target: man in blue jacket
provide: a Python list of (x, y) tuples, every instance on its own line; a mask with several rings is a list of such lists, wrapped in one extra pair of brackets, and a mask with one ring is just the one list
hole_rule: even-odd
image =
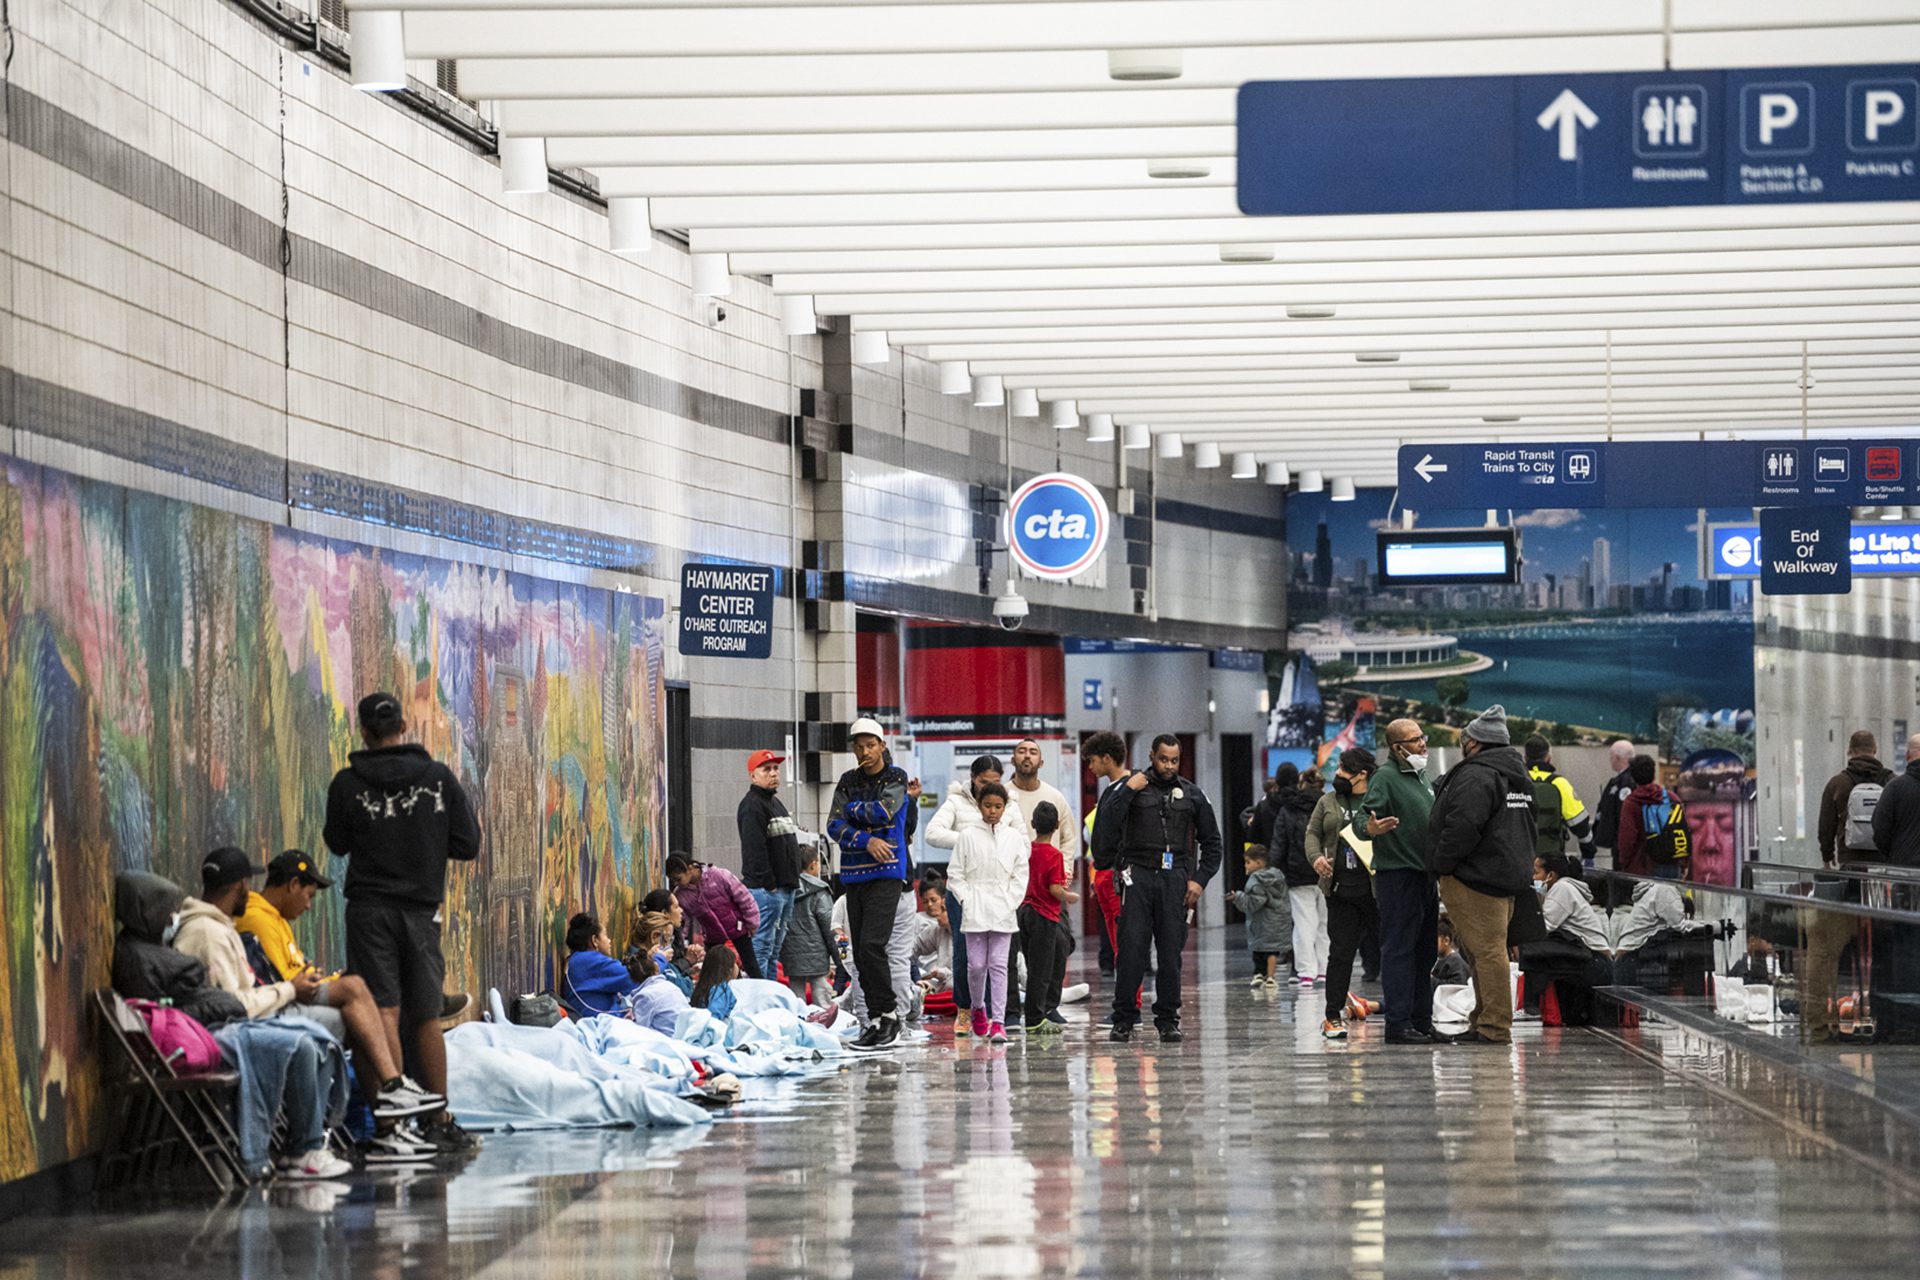
[(900, 900), (909, 879), (909, 807), (912, 802), (909, 776), (891, 762), (878, 722), (863, 717), (850, 726), (850, 743), (857, 766), (843, 774), (836, 787), (826, 830), (841, 850), (840, 870), (855, 965), (870, 1021), (849, 1047), (862, 1053), (891, 1050), (900, 1036), (900, 1017), (891, 979), (888, 952)]

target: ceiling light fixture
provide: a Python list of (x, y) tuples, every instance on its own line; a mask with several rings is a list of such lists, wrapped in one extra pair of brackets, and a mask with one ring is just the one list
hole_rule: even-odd
[(782, 334), (790, 337), (810, 335), (818, 331), (818, 319), (812, 295), (806, 294), (780, 296), (780, 310)]
[(1161, 459), (1172, 460), (1181, 458), (1184, 453), (1184, 441), (1179, 433), (1168, 432), (1156, 437), (1156, 452)]
[(1343, 476), (1334, 478), (1329, 499), (1335, 502), (1347, 502), (1354, 501), (1356, 496), (1354, 482), (1350, 477)]
[(652, 249), (653, 241), (649, 203), (645, 197), (616, 197), (608, 200), (609, 234), (609, 248), (613, 253), (631, 256), (647, 253)]
[(731, 288), (731, 279), (727, 255), (723, 253), (693, 253), (692, 258), (692, 280), (691, 291), (695, 297), (723, 297), (729, 295)]
[(1150, 178), (1165, 180), (1207, 178), (1211, 172), (1211, 162), (1195, 159), (1161, 159), (1148, 161), (1147, 171)]
[(1255, 455), (1251, 452), (1235, 452), (1232, 457), (1232, 479), (1251, 479), (1259, 476), (1259, 467)]
[(351, 83), (355, 89), (371, 92), (403, 91), (407, 86), (403, 40), (402, 15), (400, 11), (356, 11), (353, 15), (349, 43)]
[(1257, 243), (1230, 243), (1219, 245), (1219, 257), (1222, 262), (1239, 264), (1252, 263), (1269, 263), (1276, 259), (1276, 249), (1273, 244)]
[(966, 361), (941, 361), (938, 367), (940, 394), (947, 396), (957, 396), (969, 394), (972, 388), (972, 380)]
[(1409, 390), (1417, 392), (1442, 392), (1450, 389), (1450, 383), (1444, 380), (1432, 379), (1414, 379), (1409, 382)]
[(1076, 403), (1072, 400), (1060, 400), (1049, 403), (1050, 425), (1059, 431), (1079, 427), (1079, 422)]
[(548, 170), (544, 138), (520, 138), (503, 136), (498, 138), (498, 148), (501, 165), (503, 191), (508, 195), (529, 194), (544, 194), (548, 188)]
[(856, 365), (877, 366), (889, 364), (891, 357), (886, 331), (882, 330), (861, 330), (852, 333), (850, 345), (850, 362)]
[(1222, 457), (1220, 447), (1217, 443), (1203, 442), (1195, 445), (1193, 466), (1197, 469), (1218, 469), (1222, 464)]
[(1111, 443), (1115, 438), (1115, 424), (1112, 414), (1094, 413), (1087, 416), (1087, 440), (1091, 443)]
[(1318, 470), (1308, 470), (1301, 473), (1298, 488), (1300, 493), (1307, 494), (1322, 493), (1325, 488), (1323, 473)]
[(1272, 486), (1286, 486), (1291, 483), (1291, 474), (1289, 465), (1283, 461), (1265, 463), (1264, 474), (1265, 483)]
[(1144, 450), (1150, 447), (1152, 441), (1150, 425), (1143, 423), (1135, 423), (1124, 426), (1123, 448), (1128, 451)]
[(999, 407), (1005, 404), (1006, 400), (1003, 378), (999, 375), (974, 375), (972, 379), (973, 407)]
[(1401, 358), (1399, 353), (1380, 351), (1357, 352), (1355, 358), (1357, 362), (1365, 364), (1388, 364), (1397, 363)]
[(1518, 415), (1496, 415), (1483, 415), (1483, 422), (1490, 424), (1511, 424), (1520, 422), (1522, 418)]
[(1108, 52), (1109, 75), (1112, 80), (1130, 82), (1178, 79), (1183, 74), (1183, 51), (1179, 49), (1161, 48), (1114, 49)]
[(1038, 417), (1041, 411), (1037, 390), (1033, 388), (1016, 388), (1012, 393), (1010, 411), (1012, 417), (1029, 419)]
[(1331, 319), (1337, 314), (1334, 307), (1323, 305), (1292, 305), (1287, 307), (1286, 314), (1289, 319)]

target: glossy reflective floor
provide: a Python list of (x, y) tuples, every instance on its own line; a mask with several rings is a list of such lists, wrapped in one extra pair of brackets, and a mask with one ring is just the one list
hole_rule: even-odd
[(0, 1275), (365, 1277), (818, 1276), (1878, 1276), (1914, 1277), (1920, 1256), (1920, 1168), (1910, 1132), (1871, 1126), (1790, 1070), (1751, 1070), (1692, 1035), (1652, 1028), (1618, 1037), (1521, 1027), (1514, 1048), (1386, 1048), (1375, 1023), (1342, 1047), (1319, 1040), (1317, 1000), (1248, 992), (1246, 957), (1217, 932), (1198, 939), (1186, 1044), (1111, 1046), (1084, 1021), (1059, 1038), (995, 1051), (937, 1033), (932, 1045), (786, 1087), (702, 1132), (499, 1135), (460, 1173), (359, 1178), (341, 1196), (276, 1190), (239, 1205), (94, 1213), (0, 1229)]

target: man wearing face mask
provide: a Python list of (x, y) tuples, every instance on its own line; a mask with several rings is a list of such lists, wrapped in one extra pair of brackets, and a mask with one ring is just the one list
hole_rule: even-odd
[(1417, 721), (1404, 718), (1391, 721), (1385, 732), (1389, 760), (1375, 774), (1361, 805), (1366, 818), (1364, 833), (1372, 843), (1375, 898), (1379, 917), (1381, 979), (1385, 1004), (1386, 1040), (1388, 1044), (1432, 1044), (1433, 1040), (1427, 977), (1437, 945), (1438, 902), (1426, 862), (1427, 827), (1434, 794), (1424, 772), (1428, 763), (1426, 736)]

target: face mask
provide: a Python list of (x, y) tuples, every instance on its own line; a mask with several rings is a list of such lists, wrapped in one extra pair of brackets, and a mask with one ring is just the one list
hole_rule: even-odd
[(160, 946), (170, 946), (181, 927), (182, 919), (180, 913), (176, 913), (171, 917), (170, 922), (161, 935)]
[(1543, 894), (1547, 886), (1545, 881), (1537, 879), (1532, 881), (1534, 892)]
[(1336, 794), (1342, 797), (1350, 797), (1353, 793), (1353, 786), (1351, 781), (1347, 778), (1336, 776), (1333, 780), (1333, 788)]
[(1407, 764), (1416, 772), (1422, 772), (1427, 766), (1430, 757), (1424, 753), (1408, 754), (1405, 758)]

